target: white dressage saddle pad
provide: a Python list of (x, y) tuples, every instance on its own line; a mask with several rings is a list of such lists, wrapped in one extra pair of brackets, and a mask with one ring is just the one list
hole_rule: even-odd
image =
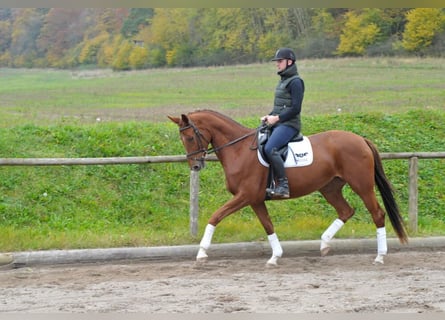
[[(284, 163), (285, 167), (301, 167), (310, 165), (313, 161), (313, 153), (312, 146), (308, 138), (304, 136), (302, 141), (296, 142), (292, 142), (288, 144), (288, 151), (286, 159)], [(269, 163), (264, 159), (259, 151), (257, 151), (259, 161), (264, 167), (269, 167)]]

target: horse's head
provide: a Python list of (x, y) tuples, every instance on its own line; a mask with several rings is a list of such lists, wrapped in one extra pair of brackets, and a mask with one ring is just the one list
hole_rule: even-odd
[(192, 171), (198, 171), (205, 167), (205, 157), (207, 153), (208, 147), (210, 143), (210, 137), (206, 137), (193, 122), (187, 115), (182, 114), (181, 118), (174, 117), (168, 116), (168, 118), (179, 126), (180, 137), (186, 151), (187, 160)]

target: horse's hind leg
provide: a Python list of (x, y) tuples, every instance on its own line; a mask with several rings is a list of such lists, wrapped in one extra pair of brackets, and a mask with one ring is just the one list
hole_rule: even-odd
[(330, 242), (335, 235), (343, 226), (354, 214), (354, 210), (348, 203), (343, 196), (342, 189), (345, 185), (345, 181), (339, 178), (335, 178), (326, 186), (319, 190), (329, 204), (331, 204), (335, 209), (337, 211), (338, 217), (324, 232), (321, 237), (321, 243), (320, 250), (322, 256), (326, 256), (330, 249)]
[(374, 261), (374, 264), (384, 264), (384, 257), (387, 253), (387, 243), (385, 223), (385, 213), (378, 203), (374, 190), (372, 188), (365, 192), (357, 192), (362, 199), (366, 207), (371, 214), (375, 225), (376, 225), (377, 241), (377, 255)]
[(374, 264), (384, 264), (384, 257), (387, 253), (387, 242), (385, 224), (385, 213), (379, 204), (374, 190), (374, 177), (371, 173), (369, 176), (362, 176), (361, 179), (348, 181), (349, 184), (354, 192), (359, 195), (365, 205), (367, 209), (371, 214), (372, 218), (377, 230), (377, 255), (374, 261)]

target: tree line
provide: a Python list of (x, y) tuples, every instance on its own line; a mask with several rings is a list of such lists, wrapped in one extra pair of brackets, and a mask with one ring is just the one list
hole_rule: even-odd
[(445, 12), (444, 8), (285, 8), (86, 8), (82, 9), (68, 8), (0, 8), (0, 67), (53, 68), (97, 67), (124, 70), (170, 66), (177, 67), (206, 66), (269, 61), (277, 48), (286, 46), (295, 49), (298, 58), (322, 58), (352, 56), (398, 56), (409, 55), (442, 57), (445, 51)]

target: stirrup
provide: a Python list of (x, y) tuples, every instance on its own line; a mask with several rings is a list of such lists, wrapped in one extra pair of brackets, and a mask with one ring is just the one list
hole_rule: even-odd
[(285, 193), (275, 193), (275, 191), (272, 195), (273, 198), (278, 198), (285, 199), (290, 197), (290, 196), (289, 192)]
[[(290, 196), (289, 190), (287, 189), (286, 191), (284, 188), (280, 188), (285, 190), (278, 190), (279, 188), (272, 189), (268, 188), (266, 189), (266, 193), (270, 195), (273, 198), (289, 198)], [(281, 191), (282, 192), (277, 192), (277, 191)]]

